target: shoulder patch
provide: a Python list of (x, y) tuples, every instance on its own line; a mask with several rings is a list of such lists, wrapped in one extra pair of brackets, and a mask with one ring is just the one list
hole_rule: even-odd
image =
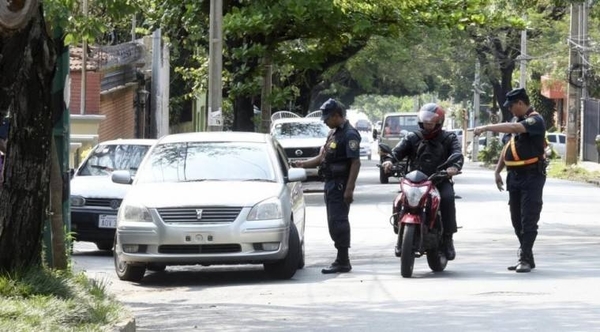
[(359, 142), (356, 140), (350, 140), (348, 144), (349, 144), (349, 148), (353, 151), (356, 151), (359, 147)]
[(531, 125), (535, 124), (536, 120), (535, 117), (529, 117), (526, 119), (526, 123), (529, 125)]

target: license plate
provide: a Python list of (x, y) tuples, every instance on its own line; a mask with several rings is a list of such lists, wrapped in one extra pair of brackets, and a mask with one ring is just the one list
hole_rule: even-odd
[(115, 215), (101, 215), (99, 216), (99, 220), (98, 227), (101, 228), (116, 228), (117, 220), (117, 216)]

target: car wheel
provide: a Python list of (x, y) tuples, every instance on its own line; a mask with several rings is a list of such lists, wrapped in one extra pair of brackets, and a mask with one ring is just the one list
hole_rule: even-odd
[(120, 260), (120, 253), (115, 250), (113, 254), (114, 262), (116, 273), (120, 280), (138, 282), (142, 280), (145, 274), (146, 270), (146, 265), (133, 265), (124, 261)]
[(99, 250), (107, 251), (111, 251), (113, 248), (113, 242), (105, 241), (101, 242), (97, 242), (95, 243), (96, 245)]
[(294, 223), (292, 221), (290, 228), (290, 232), (288, 248), (288, 252), (285, 258), (279, 261), (272, 263), (265, 263), (264, 268), (267, 274), (276, 279), (289, 279), (293, 277), (299, 265), (300, 259), (301, 247), (297, 229)]

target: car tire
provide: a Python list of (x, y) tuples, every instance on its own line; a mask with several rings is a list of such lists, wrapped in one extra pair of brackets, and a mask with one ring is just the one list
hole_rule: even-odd
[(98, 249), (100, 250), (107, 251), (111, 251), (113, 248), (113, 242), (111, 241), (105, 241), (101, 242), (97, 242), (95, 243)]
[(296, 272), (300, 263), (301, 255), (301, 247), (297, 229), (293, 221), (290, 226), (290, 230), (288, 248), (288, 252), (285, 258), (279, 261), (272, 263), (265, 263), (264, 268), (267, 274), (272, 278), (284, 280), (292, 278)]
[(123, 261), (118, 258), (120, 253), (114, 249), (113, 254), (115, 269), (117, 275), (120, 280), (135, 282), (140, 282), (143, 278), (145, 274), (146, 270), (146, 265), (133, 265), (129, 263)]
[(305, 249), (304, 240), (301, 245), (300, 254), (300, 260), (298, 265), (298, 269), (303, 269), (305, 266)]

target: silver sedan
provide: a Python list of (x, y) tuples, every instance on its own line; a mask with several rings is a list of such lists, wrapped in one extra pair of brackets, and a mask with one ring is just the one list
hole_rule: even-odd
[(211, 132), (168, 135), (159, 140), (143, 161), (134, 180), (128, 171), (113, 172), (112, 181), (133, 185), (118, 211), (114, 256), (117, 275), (122, 280), (141, 281), (147, 270), (163, 270), (169, 265), (263, 264), (267, 273), (277, 279), (288, 279), (293, 277), (297, 269), (304, 266), (305, 205), (301, 182), (307, 178), (304, 169), (290, 168), (284, 151), (278, 142), (269, 135), (255, 133)]

